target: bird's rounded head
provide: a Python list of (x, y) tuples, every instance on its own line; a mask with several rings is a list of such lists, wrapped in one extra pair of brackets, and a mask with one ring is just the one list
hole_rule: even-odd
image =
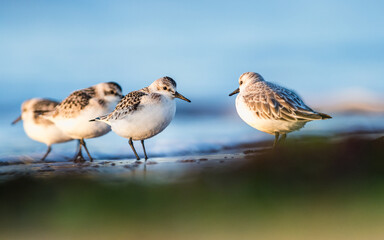
[(245, 72), (247, 73), (243, 73), (239, 78), (239, 86), (241, 87), (243, 84), (244, 86), (251, 82), (253, 82), (264, 81), (263, 77), (259, 74), (255, 72)]
[(229, 94), (229, 97), (238, 93), (247, 86), (252, 83), (255, 83), (260, 81), (264, 81), (263, 77), (259, 74), (254, 72), (246, 72), (241, 75), (239, 79), (239, 88), (236, 89), (236, 90)]
[(103, 82), (105, 83), (100, 83), (94, 86), (93, 88), (94, 88), (96, 93), (96, 97), (100, 98), (109, 103), (116, 102), (116, 103), (120, 101), (123, 96), (122, 91), (122, 89), (120, 85), (114, 82)]
[(148, 88), (149, 88), (151, 92), (156, 92), (164, 95), (169, 97), (173, 99), (175, 98), (179, 98), (185, 101), (190, 102), (190, 100), (184, 97), (184, 96), (177, 92), (177, 86), (176, 82), (170, 77), (166, 76), (164, 77), (162, 77), (154, 81)]

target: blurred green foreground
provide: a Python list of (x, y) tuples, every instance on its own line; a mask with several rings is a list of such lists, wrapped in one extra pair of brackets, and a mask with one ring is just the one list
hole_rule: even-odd
[(78, 176), (39, 178), (22, 178), (0, 183), (0, 239), (384, 239), (384, 137), (376, 139), (349, 139), (341, 141), (331, 141), (320, 138), (312, 138), (288, 141), (286, 145), (274, 152), (269, 151), (247, 154), (247, 164), (240, 168), (217, 172), (204, 172), (199, 174), (195, 180), (188, 180), (178, 183), (162, 184), (146, 181), (131, 181), (89, 178), (85, 176)]

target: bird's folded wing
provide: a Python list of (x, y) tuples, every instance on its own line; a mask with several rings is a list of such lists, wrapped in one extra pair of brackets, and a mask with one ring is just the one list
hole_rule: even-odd
[(307, 106), (305, 104), (300, 98), (297, 94), (290, 90), (282, 88), (276, 87), (273, 89), (267, 87), (267, 88), (259, 91), (253, 92), (247, 95), (243, 96), (244, 100), (247, 105), (254, 113), (258, 117), (262, 119), (274, 120), (297, 121), (307, 121), (319, 119), (323, 119), (320, 115)]
[(86, 91), (82, 90), (79, 90), (72, 93), (58, 105), (57, 104), (56, 108), (49, 114), (56, 118), (59, 115), (64, 118), (71, 118), (77, 116), (81, 110), (85, 108), (89, 103), (93, 96)]
[(142, 91), (133, 91), (126, 95), (117, 105), (114, 111), (107, 116), (105, 120), (117, 120), (121, 119), (134, 112), (138, 110), (143, 97), (147, 95), (149, 95), (148, 94)]
[(59, 103), (59, 102), (53, 100), (47, 99), (42, 99), (34, 104), (33, 108), (34, 118), (36, 119), (42, 115), (46, 115), (53, 111), (55, 108)]
[(54, 100), (46, 99), (42, 99), (35, 103), (33, 107), (34, 111), (50, 111), (54, 109), (54, 108), (60, 103)]

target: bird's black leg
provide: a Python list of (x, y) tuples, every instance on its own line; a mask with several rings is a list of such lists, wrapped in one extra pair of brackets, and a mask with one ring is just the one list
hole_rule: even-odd
[(41, 160), (42, 161), (44, 161), (51, 151), (51, 146), (48, 146), (47, 152), (45, 154)]
[(137, 153), (134, 147), (133, 142), (131, 137), (129, 140), (129, 144), (131, 147), (135, 155), (137, 160), (140, 160), (140, 158)]
[(279, 137), (279, 132), (275, 132), (275, 140), (274, 141), (273, 148), (274, 150), (277, 146), (278, 141)]
[(145, 145), (144, 144), (144, 140), (141, 140), (141, 142), (143, 149), (145, 157), (145, 160), (149, 159), (148, 158), (146, 152)]
[(287, 136), (287, 134), (282, 134), (281, 138), (280, 136), (279, 144), (282, 144), (280, 145), (284, 144)]
[(79, 151), (81, 151), (81, 145), (80, 140), (77, 140), (77, 144), (76, 153), (73, 159), (74, 159), (79, 155)]
[(80, 143), (84, 148), (85, 149), (88, 156), (90, 160), (90, 162), (93, 162), (93, 159), (90, 154), (86, 146), (86, 144), (84, 140), (85, 139), (80, 139)]
[(80, 140), (78, 140), (77, 149), (77, 151), (73, 159), (71, 160), (76, 163), (80, 162), (84, 162), (85, 160), (82, 154), (82, 152), (81, 145), (82, 145)]

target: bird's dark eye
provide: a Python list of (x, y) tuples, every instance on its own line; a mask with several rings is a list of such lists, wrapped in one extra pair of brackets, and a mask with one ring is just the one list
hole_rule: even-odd
[(244, 84), (243, 83), (243, 81), (240, 81), (240, 85)]
[(115, 95), (115, 91), (113, 90), (112, 89), (109, 93), (113, 95), (114, 93)]
[(163, 87), (163, 90), (167, 90), (167, 87)]

